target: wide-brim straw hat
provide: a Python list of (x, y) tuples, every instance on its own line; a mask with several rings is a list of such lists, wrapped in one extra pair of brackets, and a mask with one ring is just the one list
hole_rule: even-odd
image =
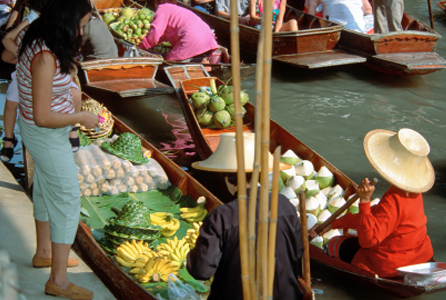
[[(218, 146), (214, 153), (209, 158), (205, 160), (192, 163), (193, 168), (206, 171), (232, 173), (237, 172), (237, 162), (236, 139), (236, 134), (232, 132), (230, 133), (222, 133), (220, 136), (220, 141)], [(244, 132), (244, 146), (245, 172), (252, 172), (253, 168), (255, 148), (255, 134), (251, 132)], [(291, 165), (284, 163), (279, 163), (279, 169), (282, 170), (288, 169), (292, 167)], [(273, 165), (273, 156), (269, 152), (269, 171), (272, 171)]]
[(405, 191), (416, 193), (421, 193), (429, 190), (434, 185), (435, 176), (433, 167), (427, 156), (430, 151), (430, 147), (428, 143), (421, 134), (411, 129), (403, 128), (396, 132), (380, 129), (371, 131), (365, 136), (363, 144), (365, 154), (369, 161), (379, 174), (387, 181), (393, 185)]

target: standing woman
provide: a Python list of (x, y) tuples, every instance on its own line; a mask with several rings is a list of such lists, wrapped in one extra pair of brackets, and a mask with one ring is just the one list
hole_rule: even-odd
[(77, 261), (68, 258), (71, 246), (74, 240), (78, 225), (80, 208), (80, 195), (75, 162), (67, 136), (72, 124), (80, 123), (89, 129), (100, 126), (100, 117), (87, 112), (76, 112), (70, 87), (72, 82), (70, 71), (74, 66), (75, 56), (79, 49), (83, 28), (90, 19), (91, 6), (89, 0), (50, 0), (43, 10), (39, 18), (19, 34), (18, 41), (19, 48), (17, 70), (20, 110), (18, 122), (23, 141), (34, 160), (35, 166), (33, 195), (34, 215), (36, 225), (37, 249), (32, 261), (34, 267), (51, 267), (50, 277), (45, 286), (45, 294), (73, 299), (93, 299), (93, 293), (70, 282), (67, 275), (67, 267), (77, 265)]

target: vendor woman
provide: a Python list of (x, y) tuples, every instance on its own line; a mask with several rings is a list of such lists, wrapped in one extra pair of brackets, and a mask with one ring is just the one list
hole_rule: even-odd
[(155, 46), (160, 42), (168, 41), (172, 45), (172, 49), (165, 59), (170, 60), (194, 62), (206, 62), (206, 60), (211, 58), (213, 51), (219, 49), (212, 32), (209, 26), (199, 18), (196, 14), (189, 10), (176, 5), (176, 0), (154, 0), (156, 11), (149, 32), (138, 47), (144, 49), (149, 49)]
[[(427, 218), (424, 213), (422, 193), (428, 191), (434, 183), (434, 170), (427, 156), (430, 150), (429, 144), (419, 133), (410, 129), (401, 129), (397, 133), (386, 130), (374, 130), (366, 134), (363, 145), (366, 156), (371, 164), (382, 177), (392, 185), (383, 196), (379, 204), (371, 207), (370, 203), (374, 187), (367, 178), (360, 184), (357, 194), (360, 198), (359, 213), (355, 214), (348, 213), (344, 216), (334, 221), (321, 234), (333, 228), (344, 229), (357, 229), (358, 237), (348, 237), (342, 236), (333, 238), (328, 244), (326, 251), (330, 254), (363, 269), (371, 271), (382, 277), (394, 277), (398, 276), (396, 269), (405, 266), (433, 261), (433, 249), (426, 228)], [(317, 235), (314, 227), (309, 231), (312, 238)]]

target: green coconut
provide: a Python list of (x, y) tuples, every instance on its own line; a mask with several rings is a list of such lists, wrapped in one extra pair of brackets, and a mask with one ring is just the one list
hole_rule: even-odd
[(315, 195), (314, 196), (319, 202), (321, 210), (326, 209), (328, 205), (328, 200), (326, 196), (321, 191)]
[(313, 245), (314, 245), (320, 248), (323, 248), (323, 238), (321, 236), (317, 236), (310, 241)]
[[(231, 105), (226, 105), (225, 109), (230, 113), (232, 119), (236, 118), (235, 117), (235, 109), (234, 104), (229, 104)], [(245, 108), (242, 105), (241, 111), (242, 109), (242, 115), (244, 116), (246, 113), (247, 112)]]
[(301, 175), (302, 176), (307, 180), (311, 179), (314, 173), (314, 167), (311, 161), (305, 160), (303, 160), (301, 161), (295, 165), (295, 171), (297, 175)]
[(318, 216), (318, 223), (320, 224), (326, 221), (332, 214), (328, 209), (325, 209), (321, 211)]
[[(219, 86), (219, 94), (224, 100), (227, 105), (233, 104), (234, 103), (233, 90), (233, 86), (225, 86), (221, 88)], [(249, 100), (249, 95), (245, 92), (241, 91), (240, 93), (241, 105), (244, 106)]]
[(216, 112), (220, 111), (224, 109), (226, 105), (224, 100), (221, 97), (217, 96), (212, 96), (209, 102), (208, 107), (212, 112)]
[(305, 190), (305, 180), (302, 176), (298, 175), (294, 176), (293, 176), (288, 179), (286, 185), (291, 187), (295, 192), (297, 195), (301, 190)]
[(333, 185), (334, 181), (334, 177), (333, 173), (328, 170), (329, 169), (324, 166), (322, 166), (316, 175), (315, 178), (319, 183), (320, 188), (323, 189), (327, 187), (331, 187)]
[(129, 7), (124, 7), (126, 8), (121, 9), (120, 14), (120, 16), (125, 16), (126, 18), (130, 18), (134, 16), (135, 14), (135, 10)]
[(206, 108), (211, 98), (209, 94), (205, 92), (195, 92), (197, 93), (193, 93), (191, 97), (193, 106), (197, 109), (199, 109)]
[(292, 166), (288, 169), (282, 170), (279, 172), (279, 175), (285, 183), (288, 179), (296, 175), (295, 170), (293, 166)]
[(107, 13), (103, 15), (102, 18), (105, 24), (106, 23), (107, 25), (116, 19), (115, 16), (114, 16), (111, 14), (109, 13)]
[(198, 122), (202, 125), (207, 126), (211, 124), (213, 124), (213, 117), (214, 113), (213, 112), (208, 110), (205, 108), (198, 110), (195, 111), (197, 118)]
[[(283, 181), (280, 177), (279, 175), (279, 183), (278, 187), (279, 186), (278, 190), (280, 191), (282, 190), (284, 186), (284, 182)], [(269, 189), (271, 192), (272, 184), (272, 179), (273, 175), (271, 171), (269, 174)]]
[[(342, 196), (338, 195), (336, 195), (329, 200), (328, 209), (331, 213), (333, 213), (343, 206), (346, 202), (346, 201)], [(347, 209), (341, 213), (341, 215), (345, 214), (347, 211)]]
[(229, 113), (225, 110), (220, 110), (222, 111), (215, 112), (213, 117), (214, 123), (218, 128), (224, 128), (228, 127), (231, 123), (231, 117)]
[(335, 195), (338, 195), (343, 196), (344, 192), (343, 188), (338, 184), (331, 188), (327, 195), (327, 198), (330, 199)]
[(331, 238), (342, 235), (341, 231), (337, 229), (331, 229), (322, 236), (323, 240), (323, 244), (324, 246), (328, 243)]
[(281, 156), (280, 161), (281, 162), (287, 163), (293, 165), (293, 166), (300, 162), (301, 160), (292, 150), (288, 150)]
[(142, 15), (146, 16), (152, 14), (153, 12), (149, 9), (145, 7), (144, 7), (138, 11), (138, 15), (140, 16), (144, 16)]
[(320, 211), (320, 205), (318, 200), (313, 197), (308, 197), (310, 198), (307, 198), (305, 203), (306, 208), (306, 212), (309, 213), (313, 214), (314, 216), (318, 216), (318, 215)]
[(297, 196), (293, 189), (291, 187), (287, 186), (286, 186), (279, 192), (284, 195), (289, 199), (293, 199), (298, 197)]
[(320, 192), (319, 185), (319, 183), (315, 180), (308, 180), (305, 182), (306, 186), (306, 190), (305, 194), (306, 198), (308, 198), (317, 194)]

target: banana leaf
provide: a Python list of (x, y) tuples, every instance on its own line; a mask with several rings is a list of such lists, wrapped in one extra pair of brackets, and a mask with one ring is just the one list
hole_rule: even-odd
[(203, 281), (196, 280), (196, 279), (192, 277), (186, 268), (183, 268), (179, 270), (178, 274), (181, 279), (185, 282), (191, 286), (198, 292), (202, 293), (206, 293), (210, 291), (210, 287), (205, 285)]

